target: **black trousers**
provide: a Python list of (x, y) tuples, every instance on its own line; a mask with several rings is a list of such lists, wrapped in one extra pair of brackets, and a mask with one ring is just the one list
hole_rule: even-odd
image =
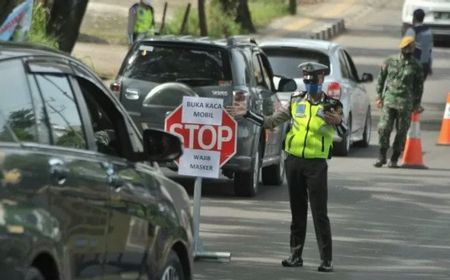
[(290, 240), (290, 244), (291, 248), (299, 248), (300, 256), (304, 246), (307, 226), (308, 198), (310, 203), (316, 237), (319, 249), (321, 260), (332, 260), (332, 242), (330, 224), (327, 212), (327, 200), (328, 196), (327, 185), (327, 174), (328, 166), (325, 159), (303, 159), (288, 154), (285, 163), (287, 180), (289, 189), (291, 212), (292, 216)]

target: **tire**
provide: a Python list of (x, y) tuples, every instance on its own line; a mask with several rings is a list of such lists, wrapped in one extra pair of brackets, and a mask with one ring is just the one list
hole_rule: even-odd
[(372, 123), (371, 114), (371, 110), (369, 106), (366, 116), (364, 130), (363, 134), (363, 138), (361, 141), (355, 142), (355, 146), (362, 147), (368, 147), (370, 143), (371, 135)]
[(180, 260), (176, 253), (172, 250), (171, 249), (168, 256), (165, 264), (161, 274), (160, 280), (184, 280), (185, 278), (183, 271), (183, 268)]
[(45, 280), (44, 276), (42, 274), (38, 269), (34, 267), (29, 267), (31, 268), (28, 268), (25, 274), (25, 280)]
[(284, 151), (282, 150), (279, 152), (281, 153), (280, 160), (277, 164), (272, 165), (265, 167), (262, 168), (262, 183), (265, 185), (274, 185), (278, 186), (282, 184), (284, 180), (285, 173), (284, 162), (286, 156)]
[(343, 137), (341, 142), (335, 142), (334, 144), (333, 151), (333, 155), (340, 156), (347, 156), (350, 150), (351, 143), (352, 123), (352, 117), (353, 116), (349, 115), (348, 124), (348, 133)]
[(251, 197), (255, 196), (258, 192), (259, 184), (259, 178), (261, 162), (261, 148), (259, 147), (256, 152), (255, 156), (252, 162), (252, 166), (251, 171), (247, 172), (236, 172), (234, 179), (234, 191), (235, 195), (240, 196)]

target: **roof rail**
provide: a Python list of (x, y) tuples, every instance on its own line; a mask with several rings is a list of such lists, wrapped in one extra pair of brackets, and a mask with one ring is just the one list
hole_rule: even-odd
[(191, 35), (184, 35), (177, 38), (181, 39), (191, 39), (194, 37)]
[(199, 37), (198, 40), (203, 41), (211, 41), (212, 40), (211, 37), (207, 36), (202, 36), (204, 37)]
[(257, 44), (255, 38), (244, 35), (237, 35), (233, 36), (227, 37), (227, 44), (230, 45), (235, 45), (238, 43), (245, 44), (243, 43), (253, 44)]

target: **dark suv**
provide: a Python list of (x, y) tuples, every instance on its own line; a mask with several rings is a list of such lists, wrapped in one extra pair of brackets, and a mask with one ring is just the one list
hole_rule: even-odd
[(34, 46), (0, 43), (0, 279), (32, 279), (36, 280), (85, 279), (192, 279), (192, 222), (189, 197), (181, 186), (162, 175), (154, 161), (173, 160), (181, 154), (180, 138), (159, 130), (145, 130), (143, 137), (117, 99), (112, 95), (99, 78), (80, 62), (64, 54)]
[[(260, 114), (270, 115), (280, 107), (273, 81), (272, 69), (266, 56), (253, 39), (232, 37), (227, 39), (213, 40), (209, 38), (202, 38), (167, 36), (162, 36), (136, 42), (126, 56), (116, 79), (111, 88), (120, 98), (121, 102), (141, 129), (149, 127), (164, 128), (164, 118), (180, 104), (184, 95), (224, 99), (224, 106), (230, 105), (235, 101), (245, 101), (249, 109)], [(277, 185), (282, 184), (284, 177), (282, 145), (284, 129), (265, 130), (245, 119), (238, 120), (237, 154), (222, 167), (223, 174), (234, 179), (234, 190), (236, 195), (251, 196), (257, 194), (260, 172), (264, 184)]]

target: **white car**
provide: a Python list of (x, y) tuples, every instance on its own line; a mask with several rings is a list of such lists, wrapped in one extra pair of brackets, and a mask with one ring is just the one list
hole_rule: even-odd
[(445, 40), (450, 41), (450, 0), (405, 0), (403, 5), (402, 14), (402, 32), (404, 33), (407, 28), (411, 26), (413, 15), (414, 10), (420, 8), (424, 10), (425, 16), (423, 24), (430, 27), (432, 31), (435, 41), (441, 40)]
[[(326, 93), (330, 96), (340, 100), (343, 104), (344, 114), (344, 121), (348, 126), (350, 133), (342, 139), (336, 134), (334, 139), (333, 150), (333, 155), (347, 156), (350, 150), (351, 145), (355, 144), (362, 147), (367, 147), (370, 141), (372, 124), (370, 100), (363, 83), (373, 81), (372, 74), (365, 73), (360, 77), (354, 64), (352, 59), (348, 53), (341, 45), (327, 41), (307, 39), (281, 38), (263, 41), (259, 44), (268, 57), (273, 71), (275, 75), (295, 79), (300, 90), (304, 87), (303, 80), (299, 78), (300, 72), (298, 68), (298, 64), (308, 61), (312, 61), (327, 65), (330, 69), (330, 74), (326, 76), (322, 89)], [(278, 92), (279, 98), (284, 105), (289, 101), (292, 92)]]

